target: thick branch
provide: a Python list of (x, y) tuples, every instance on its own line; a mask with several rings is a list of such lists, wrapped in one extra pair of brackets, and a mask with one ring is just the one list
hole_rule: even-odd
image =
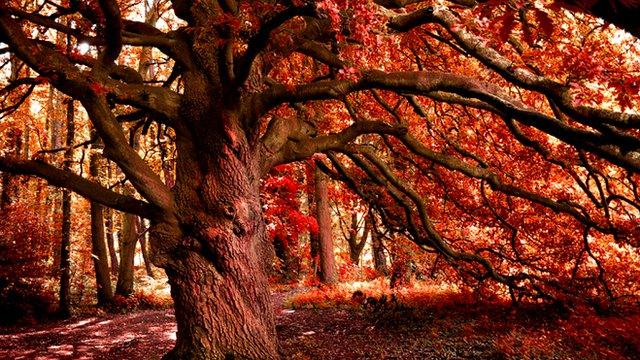
[(276, 85), (254, 98), (254, 110), (258, 115), (284, 102), (302, 102), (310, 100), (335, 99), (356, 91), (371, 89), (383, 89), (401, 93), (429, 96), (433, 94), (450, 93), (466, 98), (477, 99), (506, 116), (514, 118), (526, 125), (531, 126), (578, 148), (589, 151), (633, 172), (640, 172), (640, 141), (631, 135), (607, 133), (603, 134), (573, 127), (555, 118), (540, 112), (514, 99), (497, 86), (471, 77), (449, 73), (424, 71), (388, 73), (377, 71), (366, 72), (359, 80), (332, 80), (290, 87)]
[(5, 157), (0, 157), (0, 170), (16, 174), (36, 176), (47, 180), (49, 184), (71, 190), (88, 199), (99, 203), (108, 207), (147, 218), (152, 218), (158, 214), (158, 209), (148, 203), (141, 201), (129, 196), (122, 195), (107, 189), (95, 182), (70, 172), (59, 169), (43, 162), (30, 160), (22, 160)]
[(106, 47), (103, 55), (102, 62), (105, 64), (110, 64), (117, 59), (122, 49), (122, 35), (123, 25), (117, 1), (113, 0), (99, 0), (99, 3), (105, 18), (105, 24), (104, 35), (106, 43)]
[(315, 13), (315, 5), (309, 4), (302, 7), (290, 7), (277, 14), (263, 24), (256, 34), (248, 41), (246, 53), (236, 63), (237, 65), (235, 70), (236, 82), (236, 86), (242, 86), (249, 76), (254, 61), (258, 56), (267, 46), (271, 33), (289, 20), (297, 16), (313, 16)]
[(606, 124), (622, 129), (633, 128), (640, 128), (640, 115), (626, 113), (584, 106), (577, 106), (569, 93), (569, 87), (540, 75), (534, 73), (524, 68), (514, 67), (512, 61), (508, 59), (492, 48), (485, 45), (485, 40), (464, 29), (464, 27), (459, 25), (460, 20), (453, 12), (442, 6), (424, 8), (405, 15), (397, 16), (390, 20), (389, 27), (398, 31), (407, 31), (424, 24), (431, 23), (437, 23), (443, 26), (467, 52), (508, 80), (518, 86), (545, 94), (556, 101), (561, 110), (583, 124), (605, 131), (616, 131)]
[[(293, 136), (289, 133), (286, 133), (287, 127), (282, 127), (280, 131), (285, 134), (285, 139), (278, 149), (273, 149), (263, 152), (263, 159), (262, 163), (263, 173), (268, 172), (271, 167), (279, 164), (301, 160), (309, 157), (316, 153), (320, 153), (332, 150), (340, 149), (358, 137), (365, 134), (392, 134), (399, 136), (406, 133), (406, 128), (396, 126), (392, 126), (379, 121), (360, 121), (353, 124), (340, 132), (331, 134), (314, 137), (307, 136), (300, 138)], [(266, 138), (262, 140), (263, 144), (269, 144), (271, 139), (276, 136), (274, 132), (270, 138)]]
[[(0, 38), (11, 46), (17, 56), (28, 65), (41, 74), (51, 78), (51, 83), (58, 89), (81, 102), (85, 108), (95, 128), (105, 144), (105, 154), (120, 166), (142, 196), (155, 205), (169, 212), (173, 212), (173, 201), (171, 193), (144, 160), (129, 146), (121, 128), (110, 109), (107, 99), (108, 93), (129, 95), (132, 103), (143, 99), (142, 90), (146, 88), (139, 85), (133, 88), (128, 88), (121, 83), (109, 82), (102, 72), (91, 72), (96, 78), (89, 76), (71, 64), (63, 54), (45, 47), (39, 46), (32, 40), (27, 38), (19, 27), (1, 7), (0, 10)], [(146, 102), (148, 108), (153, 107), (149, 97)], [(152, 91), (164, 91), (168, 89)]]

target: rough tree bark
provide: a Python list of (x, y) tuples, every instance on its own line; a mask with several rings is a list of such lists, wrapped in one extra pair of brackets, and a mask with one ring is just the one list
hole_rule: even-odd
[[(234, 113), (225, 113), (226, 123), (223, 129), (207, 125), (196, 132), (199, 136), (190, 137), (189, 141), (178, 141), (177, 178), (173, 189), (182, 231), (178, 238), (179, 247), (164, 252), (167, 235), (161, 226), (152, 227), (150, 237), (152, 248), (164, 253), (155, 255), (157, 264), (164, 266), (168, 275), (175, 307), (178, 330), (176, 346), (164, 359), (277, 359), (275, 325), (266, 275), (268, 256), (266, 235), (259, 198), (260, 168), (248, 145), (246, 138), (239, 132), (237, 118)], [(208, 133), (212, 136), (201, 136)]]
[(329, 204), (327, 182), (327, 176), (320, 169), (316, 168), (314, 177), (315, 183), (315, 189), (316, 211), (318, 226), (318, 234), (320, 249), (319, 253), (321, 273), (321, 282), (328, 284), (333, 284), (337, 282), (337, 274), (333, 247), (332, 228), (331, 218)]
[[(113, 299), (113, 289), (112, 291), (109, 269), (107, 249), (105, 241), (104, 230), (103, 206), (95, 202), (91, 202), (90, 208), (91, 214), (91, 234), (92, 254), (95, 272), (96, 282), (97, 300), (98, 306), (104, 306), (109, 304)], [(98, 154), (93, 150), (90, 156), (90, 175), (96, 177), (100, 175), (99, 166), (100, 159)]]

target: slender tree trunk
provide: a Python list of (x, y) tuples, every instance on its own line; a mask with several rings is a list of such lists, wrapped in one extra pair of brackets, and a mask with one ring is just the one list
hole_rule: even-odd
[(149, 254), (148, 247), (147, 237), (145, 236), (141, 236), (139, 241), (142, 255), (144, 264), (147, 275), (148, 276), (152, 278), (155, 278), (152, 268), (151, 262)]
[[(317, 233), (309, 233), (309, 241), (310, 255), (311, 267), (313, 270), (313, 274), (320, 276), (321, 270), (320, 265), (319, 250), (320, 248), (319, 237)], [(307, 194), (307, 203), (308, 209), (307, 216), (315, 216), (315, 201), (314, 196), (315, 188), (312, 190), (308, 189)], [(313, 181), (310, 176), (306, 179), (309, 184), (313, 184)]]
[(113, 217), (114, 211), (111, 209), (105, 209), (105, 235), (110, 258), (110, 270), (112, 275), (117, 275), (119, 268), (119, 263), (115, 247), (114, 230)]
[(406, 250), (402, 248), (402, 243), (394, 249), (394, 255), (391, 266), (390, 288), (397, 288), (406, 286), (410, 284), (413, 271), (412, 261), (411, 256)]
[[(61, 110), (56, 101), (57, 93), (54, 87), (50, 84), (46, 106), (46, 121), (45, 128), (49, 137), (44, 139), (43, 146), (55, 149), (65, 146), (62, 139), (62, 134), (64, 133), (63, 124), (63, 116)], [(58, 215), (60, 215), (63, 207), (61, 203), (62, 199), (62, 190), (57, 189), (50, 189), (46, 193), (45, 207), (40, 216), (46, 219), (58, 219)], [(61, 270), (61, 252), (57, 248), (53, 255), (53, 267)], [(57, 154), (52, 154), (48, 156), (48, 162), (58, 165), (60, 158)], [(52, 236), (56, 236), (57, 229), (56, 228), (57, 223), (54, 221), (49, 231)], [(41, 198), (41, 194), (37, 194), (37, 198)], [(39, 186), (38, 193), (41, 191)]]
[(159, 123), (158, 128), (157, 141), (158, 145), (162, 171), (163, 179), (165, 183), (169, 188), (173, 187), (175, 182), (174, 178), (173, 171), (174, 166), (171, 159), (169, 159), (169, 151), (167, 143), (167, 139), (164, 134), (163, 126)]
[(0, 194), (0, 209), (4, 209), (11, 204), (11, 190), (13, 177), (9, 172), (5, 172), (2, 174), (1, 183), (2, 191)]
[(320, 247), (319, 251), (321, 272), (321, 282), (328, 284), (333, 284), (337, 282), (337, 274), (336, 269), (332, 235), (332, 226), (329, 205), (327, 181), (327, 176), (321, 170), (316, 168), (315, 173), (315, 190), (316, 210), (318, 225), (318, 234)]
[[(377, 229), (372, 225), (371, 238), (371, 243), (373, 255), (374, 265), (375, 270), (380, 274), (385, 276), (389, 275), (389, 270), (387, 266), (387, 261), (382, 240), (381, 235)], [(374, 221), (371, 218), (370, 221)]]
[[(122, 227), (119, 238), (119, 243), (120, 259), (118, 277), (116, 288), (116, 294), (126, 296), (133, 294), (134, 288), (134, 266), (136, 245), (138, 241), (138, 217), (131, 214), (122, 214)], [(137, 150), (139, 147), (139, 134), (137, 126), (130, 129), (131, 135), (132, 147)], [(133, 190), (125, 185), (123, 193), (126, 195), (133, 196)]]
[(120, 259), (117, 284), (116, 287), (116, 294), (125, 296), (129, 296), (133, 293), (134, 287), (134, 267), (135, 253), (138, 234), (136, 226), (136, 216), (129, 214), (123, 214), (122, 228), (120, 233), (119, 240)]
[[(91, 201), (91, 228), (92, 254), (96, 279), (96, 285), (98, 305), (103, 306), (109, 304), (113, 298), (113, 293), (109, 271), (107, 248), (105, 240), (104, 227), (103, 206)], [(98, 177), (100, 173), (99, 168), (99, 155), (93, 151), (90, 156), (90, 173), (94, 178)]]
[(368, 219), (365, 221), (364, 230), (361, 236), (359, 236), (359, 226), (358, 217), (357, 213), (353, 213), (352, 218), (350, 232), (349, 236), (347, 240), (349, 247), (349, 251), (350, 259), (351, 263), (355, 265), (359, 265), (360, 261), (360, 257), (366, 243), (368, 236), (369, 238), (370, 227)]
[[(18, 196), (19, 192), (19, 186), (18, 182), (19, 180), (17, 176), (8, 172), (2, 172), (2, 191), (0, 195), (0, 209), (4, 209), (12, 204)], [(8, 136), (7, 147), (13, 149), (13, 153), (15, 157), (21, 157), (22, 141), (22, 131), (17, 128), (12, 128), (7, 131)]]
[[(7, 172), (3, 172), (1, 180), (2, 191), (0, 194), (0, 211), (11, 205), (18, 195), (19, 187), (17, 183), (18, 180), (16, 176)], [(6, 131), (6, 139), (5, 148), (13, 149), (9, 151), (16, 157), (20, 157), (23, 145), (23, 132), (17, 127), (13, 126)], [(22, 64), (15, 56), (11, 56), (10, 61), (10, 81), (14, 81), (19, 78)]]
[(70, 317), (70, 280), (71, 276), (70, 271), (70, 253), (71, 211), (71, 195), (70, 191), (65, 189), (62, 194), (62, 221), (61, 232), (60, 255), (60, 261), (59, 266), (60, 272), (59, 305), (60, 315), (63, 317)]
[(288, 240), (280, 236), (276, 236), (273, 241), (276, 255), (282, 264), (281, 274), (284, 281), (291, 281), (297, 279), (300, 271), (300, 261), (295, 245), (290, 244)]
[[(71, 192), (67, 189), (63, 189), (61, 202), (62, 212), (61, 237), (59, 262), (60, 276), (59, 301), (59, 307), (61, 316), (66, 317), (70, 317), (70, 308), (71, 304), (70, 297), (70, 280), (71, 276), (70, 267), (71, 225)], [(71, 171), (73, 160), (73, 144), (75, 136), (75, 110), (73, 100), (69, 99), (66, 111), (66, 140), (65, 144), (66, 148), (64, 155), (63, 168), (67, 171)]]

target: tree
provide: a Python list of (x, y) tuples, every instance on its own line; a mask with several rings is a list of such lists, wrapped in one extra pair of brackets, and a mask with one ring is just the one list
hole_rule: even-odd
[[(71, 253), (71, 204), (71, 193), (68, 189), (64, 188), (62, 192), (62, 200), (61, 204), (62, 210), (61, 238), (60, 247), (60, 275), (59, 298), (59, 307), (61, 316), (66, 317), (70, 316), (71, 312), (71, 261), (70, 257)], [(75, 107), (73, 101), (68, 101), (66, 111), (66, 137), (63, 168), (64, 171), (70, 172), (72, 168), (73, 158), (73, 146), (75, 134)]]
[(358, 265), (360, 261), (360, 257), (363, 249), (369, 236), (370, 225), (365, 218), (364, 230), (362, 234), (358, 240), (358, 234), (360, 227), (358, 224), (357, 214), (352, 214), (351, 225), (347, 239), (349, 246), (349, 255), (350, 259), (353, 264)]
[[(115, 248), (114, 230), (113, 211), (110, 209), (105, 209), (105, 238), (107, 243), (107, 247), (109, 252), (111, 274), (117, 276), (119, 268), (119, 263), (117, 254)], [(111, 177), (107, 176), (109, 178)]]
[[(510, 5), (456, 1), (474, 9), (429, 6), (415, 0), (352, 2), (343, 0), (297, 1), (171, 0), (170, 26), (161, 29), (139, 21), (126, 0), (82, 1), (42, 4), (3, 2), (0, 6), (0, 51), (11, 53), (35, 73), (7, 83), (1, 93), (13, 95), (6, 100), (19, 107), (34, 86), (45, 81), (83, 106), (104, 147), (104, 155), (119, 167), (138, 194), (119, 194), (96, 182), (45, 163), (9, 155), (0, 157), (1, 171), (42, 177), (52, 185), (65, 187), (99, 204), (151, 220), (150, 241), (155, 264), (166, 271), (171, 285), (178, 330), (176, 345), (165, 359), (277, 358), (275, 326), (265, 272), (271, 260), (259, 196), (260, 180), (275, 165), (306, 159), (321, 152), (333, 178), (345, 182), (375, 210), (390, 231), (409, 237), (424, 250), (439, 253), (459, 276), (482, 282), (491, 279), (519, 299), (525, 297), (548, 299), (567, 292), (549, 274), (566, 274), (557, 264), (566, 264), (566, 239), (576, 239), (575, 281), (613, 297), (590, 238), (628, 244), (637, 236), (637, 174), (640, 167), (639, 116), (622, 110), (636, 106), (638, 84), (625, 61), (613, 62), (605, 45), (584, 53), (581, 46), (610, 43), (611, 31), (606, 29), (595, 42), (581, 42), (581, 32), (594, 21), (575, 22), (559, 11), (539, 8), (529, 1), (518, 22)], [(126, 123), (156, 124), (173, 129), (177, 151), (175, 183), (163, 179), (135, 150), (124, 134)], [(148, 81), (126, 62), (135, 47), (152, 48), (164, 58), (160, 81)], [(51, 43), (42, 28), (67, 34), (91, 51), (66, 54)], [(550, 231), (544, 257), (555, 259), (544, 264), (519, 240), (542, 237), (541, 228)], [(606, 107), (603, 92), (594, 93), (593, 82), (617, 95), (617, 107)], [(538, 182), (568, 185), (577, 191), (566, 195), (549, 187), (542, 190)], [(474, 242), (482, 230), (496, 237), (495, 245)], [(553, 47), (550, 38), (564, 39), (563, 47)], [(555, 178), (545, 177), (543, 166), (554, 171)], [(513, 209), (519, 206), (529, 212), (524, 218)], [(522, 175), (526, 168), (539, 170), (536, 174)], [(548, 220), (552, 213), (560, 214), (553, 225)], [(566, 29), (553, 24), (573, 21)], [(486, 137), (499, 138), (485, 147)], [(405, 8), (398, 14), (385, 8)], [(327, 107), (311, 106), (322, 100)]]
[(328, 177), (316, 166), (314, 177), (315, 192), (314, 197), (316, 204), (316, 215), (318, 226), (318, 233), (320, 273), (321, 282), (328, 284), (333, 284), (338, 281), (335, 260), (333, 241), (332, 223), (329, 205), (328, 188)]
[[(113, 290), (111, 284), (107, 247), (105, 240), (104, 219), (103, 214), (104, 210), (103, 206), (95, 202), (91, 202), (90, 208), (91, 218), (91, 246), (96, 282), (97, 302), (99, 306), (107, 306), (113, 299)], [(100, 158), (94, 148), (90, 156), (90, 175), (96, 180), (100, 174)]]
[(371, 227), (371, 244), (375, 270), (380, 274), (387, 276), (389, 272), (387, 265), (387, 258), (385, 252), (384, 244), (382, 240), (382, 235), (377, 227), (374, 222), (375, 220), (372, 215), (369, 218), (369, 223)]
[(317, 224), (314, 216), (309, 216), (302, 213), (300, 198), (302, 187), (298, 181), (300, 171), (294, 166), (284, 165), (278, 167), (264, 180), (261, 191), (265, 222), (269, 224), (268, 235), (272, 242), (277, 260), (275, 270), (279, 272), (281, 280), (290, 281), (298, 279), (302, 266), (301, 238), (304, 233), (308, 233), (311, 239), (317, 232)]

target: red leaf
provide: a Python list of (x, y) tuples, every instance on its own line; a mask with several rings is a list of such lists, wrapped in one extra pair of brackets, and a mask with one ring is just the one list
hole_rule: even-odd
[(542, 10), (535, 8), (534, 11), (534, 15), (541, 31), (549, 39), (553, 34), (553, 29), (554, 25), (552, 20), (548, 14)]
[(500, 31), (499, 33), (499, 37), (501, 41), (506, 42), (513, 29), (515, 25), (515, 12), (511, 10), (507, 10), (498, 20), (501, 25)]

